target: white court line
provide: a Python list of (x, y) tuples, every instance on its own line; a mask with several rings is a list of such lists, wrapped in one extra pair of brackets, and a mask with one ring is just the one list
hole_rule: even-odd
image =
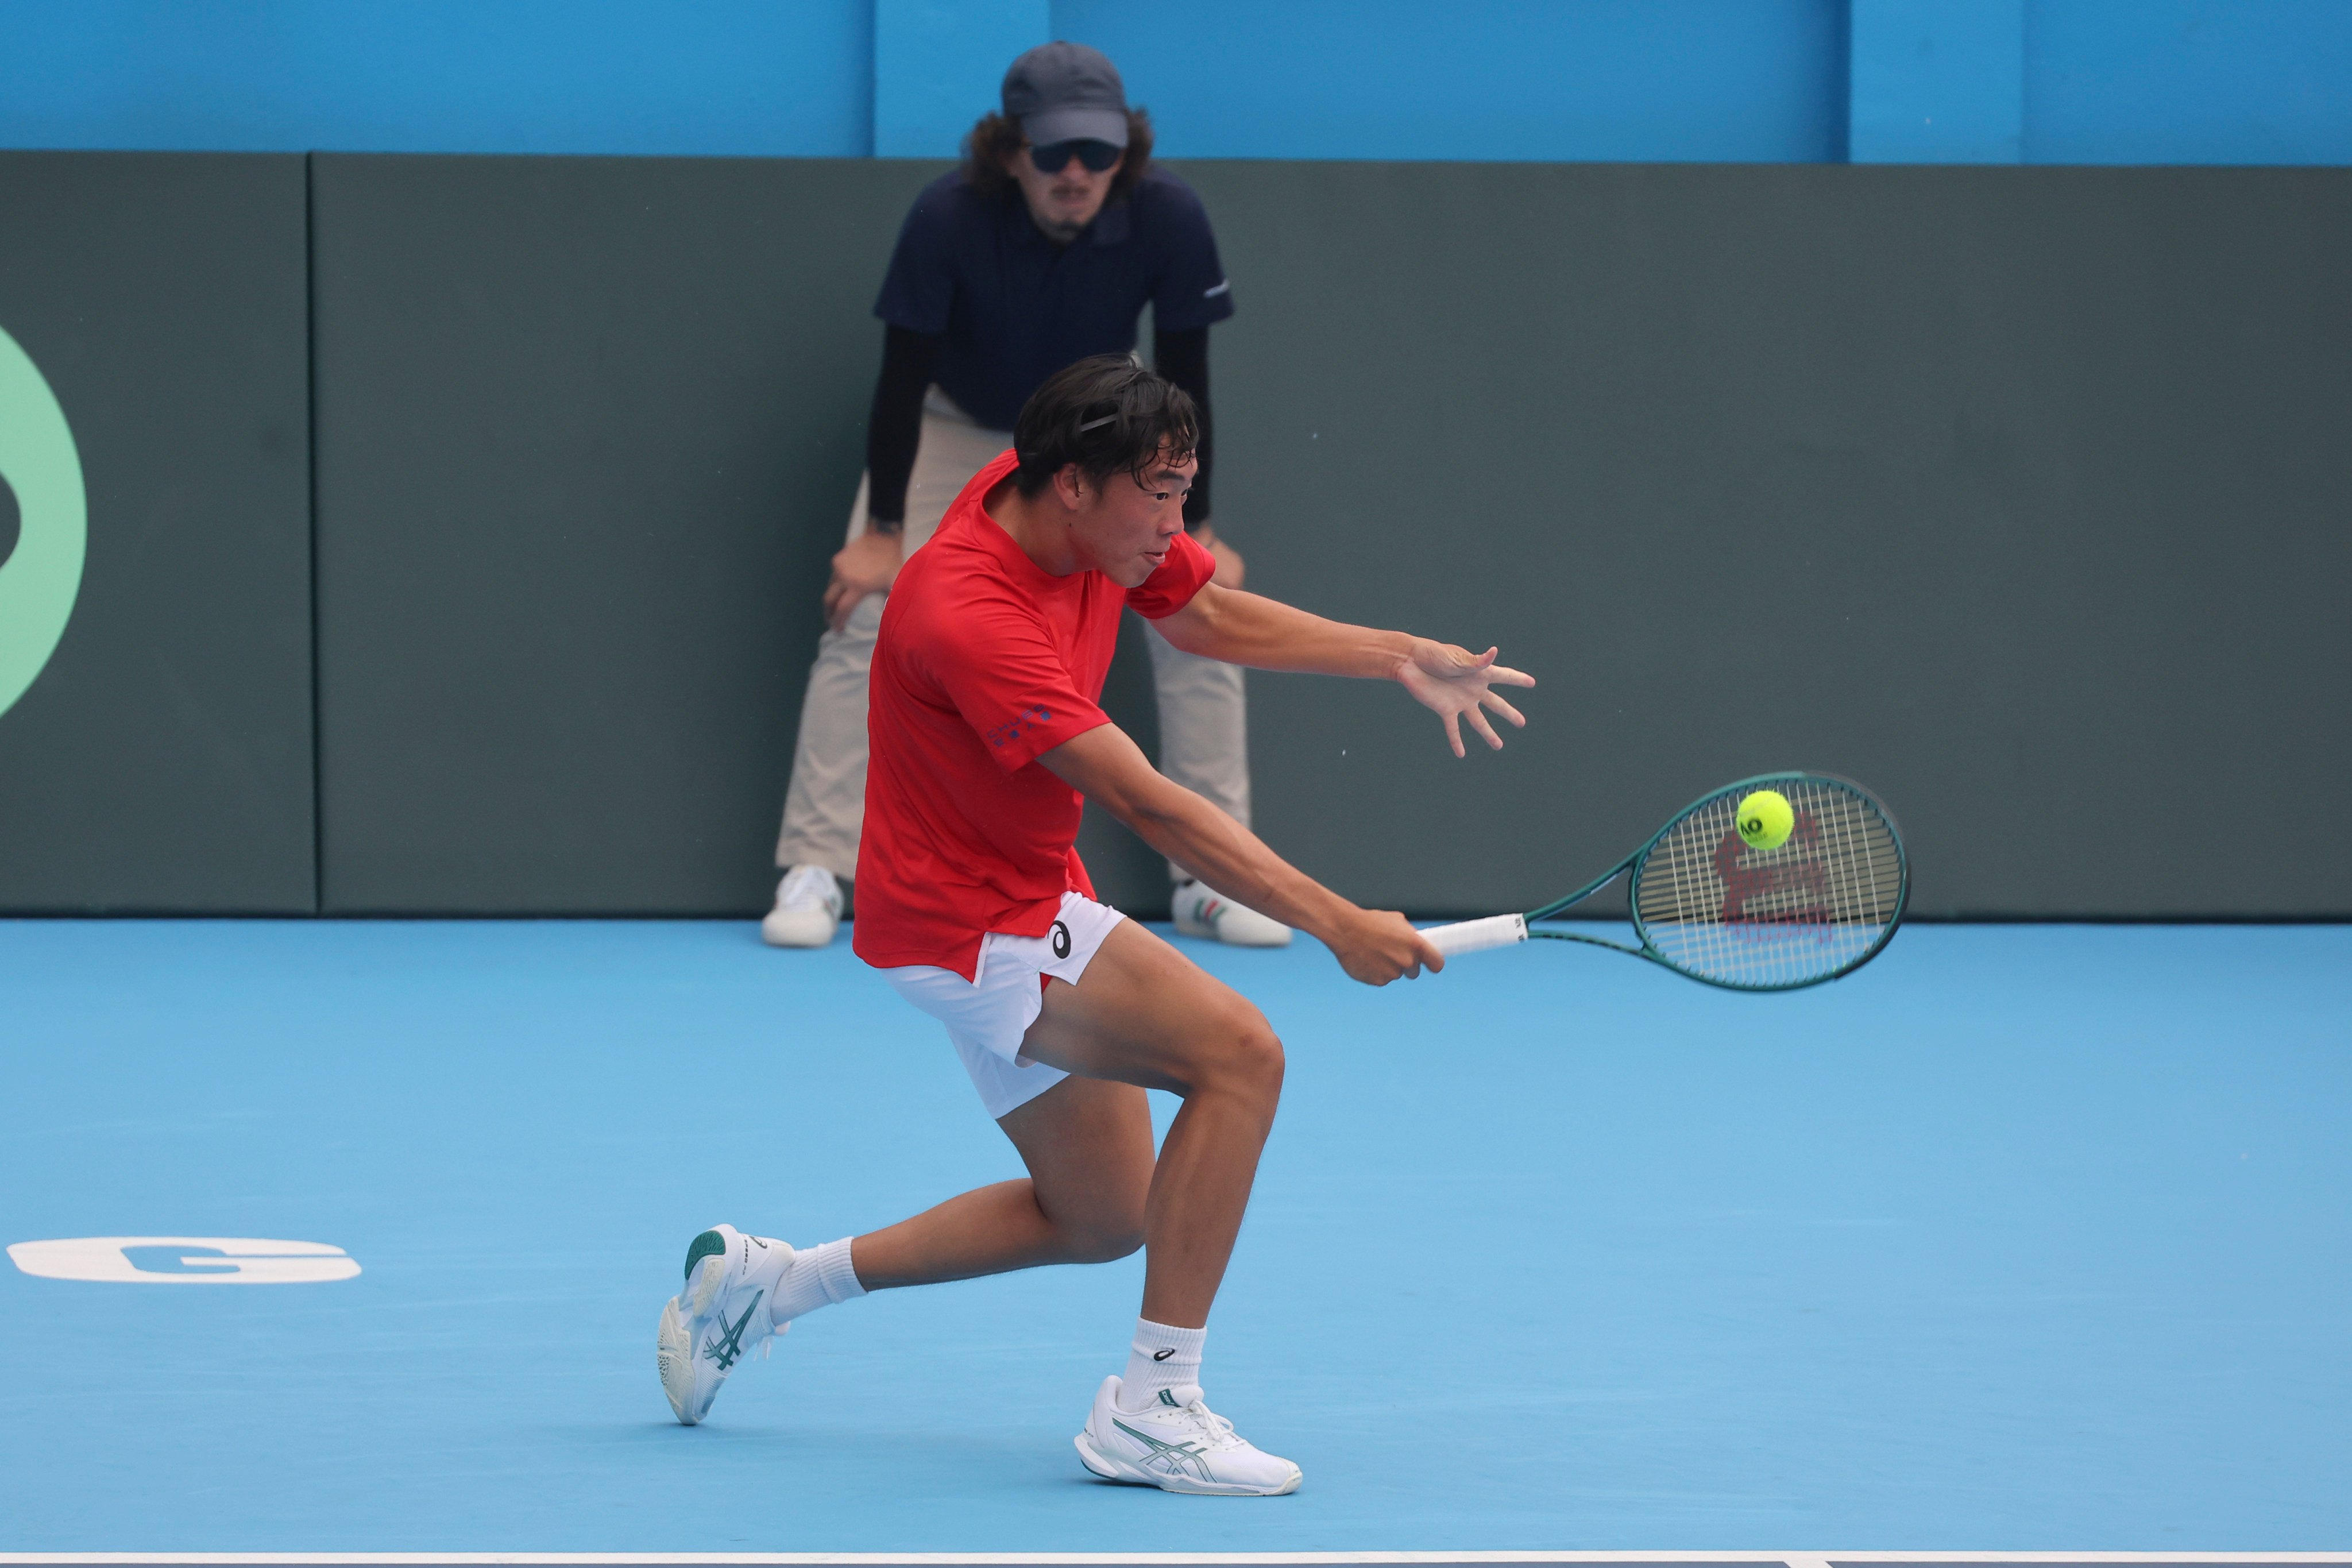
[(1020, 1568), (1024, 1565), (1106, 1564), (1199, 1568), (1264, 1564), (1315, 1568), (1382, 1564), (1779, 1563), (1790, 1568), (1824, 1568), (1832, 1562), (1873, 1563), (2231, 1564), (2352, 1564), (2352, 1552), (2132, 1552), (1990, 1551), (1884, 1552), (1629, 1551), (1437, 1551), (1378, 1552), (746, 1552), (742, 1553), (452, 1552), (321, 1552), (0, 1553), (0, 1565), (74, 1564), (173, 1565), (320, 1564), (369, 1568), (557, 1568), (572, 1563), (610, 1568), (868, 1568), (898, 1563), (936, 1568)]

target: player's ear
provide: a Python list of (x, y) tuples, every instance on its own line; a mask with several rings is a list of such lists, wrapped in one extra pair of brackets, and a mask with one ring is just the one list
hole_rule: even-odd
[(1055, 476), (1055, 486), (1066, 507), (1075, 510), (1083, 509), (1086, 503), (1086, 479), (1084, 472), (1076, 463), (1069, 463), (1065, 465)]

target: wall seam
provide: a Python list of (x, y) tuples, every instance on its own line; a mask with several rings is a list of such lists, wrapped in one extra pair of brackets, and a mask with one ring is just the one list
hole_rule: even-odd
[(318, 331), (315, 200), (315, 153), (304, 153), (305, 281), (305, 342), (308, 471), (308, 539), (313, 856), (313, 917), (324, 914), (325, 864), (320, 641), (319, 512), (320, 509)]

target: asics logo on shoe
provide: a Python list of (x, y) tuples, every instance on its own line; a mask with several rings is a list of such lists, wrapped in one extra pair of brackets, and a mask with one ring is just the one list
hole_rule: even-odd
[(1155, 1352), (1151, 1359), (1156, 1363), (1165, 1362), (1175, 1353), (1173, 1346)]
[(1055, 921), (1051, 929), (1051, 948), (1056, 959), (1067, 959), (1072, 950), (1072, 937), (1067, 926), (1060, 921)]
[(1159, 1390), (1158, 1399), (1160, 1403), (1171, 1408), (1182, 1408), (1173, 1398), (1171, 1391), (1165, 1388)]
[(764, 1290), (756, 1292), (741, 1316), (730, 1326), (725, 1325), (723, 1318), (720, 1322), (726, 1331), (705, 1342), (703, 1354), (716, 1363), (721, 1372), (728, 1372), (742, 1353), (741, 1336), (764, 1294)]
[(1139, 1468), (1148, 1468), (1155, 1464), (1163, 1466), (1171, 1472), (1192, 1474), (1204, 1482), (1212, 1479), (1198, 1447), (1191, 1444), (1171, 1444), (1161, 1441), (1122, 1422), (1114, 1420), (1112, 1426), (1145, 1447), (1146, 1452), (1135, 1461)]

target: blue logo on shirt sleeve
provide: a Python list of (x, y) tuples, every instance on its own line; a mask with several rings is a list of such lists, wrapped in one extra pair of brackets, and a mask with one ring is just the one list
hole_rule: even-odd
[(999, 749), (1044, 725), (1051, 722), (1052, 715), (1043, 705), (1033, 705), (1025, 709), (1006, 723), (992, 727), (985, 732), (985, 738), (992, 748)]

